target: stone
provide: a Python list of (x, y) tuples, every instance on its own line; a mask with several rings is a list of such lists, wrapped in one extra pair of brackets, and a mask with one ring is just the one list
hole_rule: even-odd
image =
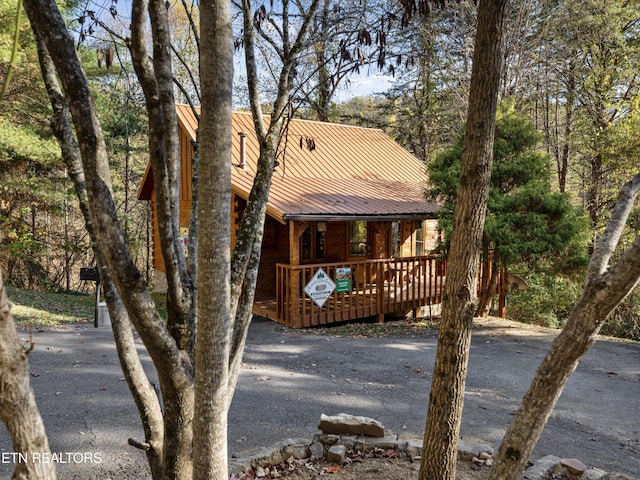
[(491, 458), (492, 456), (493, 455), (486, 451), (482, 451), (484, 452), (481, 452), (478, 458), (482, 460), (486, 460)]
[(239, 460), (234, 460), (229, 463), (229, 475), (240, 475), (247, 471), (252, 469), (251, 462), (253, 461), (250, 459)]
[(258, 466), (275, 465), (280, 463), (292, 456), (296, 458), (303, 459), (309, 457), (309, 441), (304, 439), (288, 439), (269, 447), (249, 450), (245, 452), (241, 452), (232, 462), (232, 473), (236, 473), (248, 464), (250, 468), (255, 468)]
[(347, 452), (347, 448), (343, 445), (335, 445), (330, 447), (327, 453), (327, 462), (331, 463), (340, 464), (344, 461)]
[(318, 427), (323, 433), (343, 435), (364, 435), (372, 437), (384, 437), (385, 433), (384, 428), (381, 423), (371, 418), (341, 413), (332, 417), (322, 413)]
[(282, 451), (282, 455), (285, 459), (291, 457), (298, 459), (304, 459), (309, 458), (310, 454), (308, 441), (307, 443), (294, 443), (288, 444), (283, 446)]
[(530, 467), (526, 469), (522, 477), (523, 480), (539, 480), (547, 477), (549, 473), (551, 473), (555, 467), (561, 460), (558, 456), (548, 455), (538, 460)]
[(458, 442), (458, 458), (465, 461), (471, 461), (473, 457), (479, 457), (483, 453), (487, 453), (493, 455), (494, 451), (493, 447), (485, 443), (480, 442), (475, 440), (461, 438)]
[(318, 441), (324, 445), (331, 445), (335, 444), (339, 442), (341, 438), (340, 435), (330, 434), (322, 434), (318, 435), (314, 435), (314, 441)]
[(604, 475), (605, 477), (606, 473), (606, 472), (600, 469), (596, 468), (589, 468), (580, 478), (580, 480), (601, 480)]
[(314, 442), (309, 446), (309, 450), (311, 454), (312, 457), (316, 459), (320, 459), (324, 457), (324, 447), (322, 443), (320, 442)]
[(363, 447), (365, 447), (360, 450), (371, 450), (376, 448), (387, 449), (398, 449), (398, 441), (397, 436), (393, 435), (394, 436), (374, 437), (362, 437), (362, 441)]
[(421, 457), (422, 453), (423, 445), (423, 439), (410, 439), (412, 438), (404, 440), (401, 444), (399, 440), (399, 450), (405, 451), (407, 455), (413, 458)]
[(569, 459), (565, 458), (560, 461), (560, 465), (566, 468), (568, 472), (574, 475), (581, 475), (588, 469), (580, 460), (572, 458)]
[(344, 445), (349, 449), (355, 449), (359, 442), (361, 443), (362, 436), (349, 435), (345, 435), (340, 437), (338, 444)]

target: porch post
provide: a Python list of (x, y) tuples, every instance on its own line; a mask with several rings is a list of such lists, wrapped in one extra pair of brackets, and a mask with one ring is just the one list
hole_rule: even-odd
[[(291, 269), (289, 289), (290, 293), (289, 300), (289, 305), (285, 306), (289, 313), (292, 326), (297, 327), (303, 326), (302, 322), (302, 318), (304, 314), (304, 309), (301, 305), (300, 298), (301, 293), (300, 274), (299, 270)], [(291, 266), (295, 266), (300, 265), (300, 238), (310, 223), (304, 222), (298, 223), (294, 221), (289, 221), (289, 262)]]

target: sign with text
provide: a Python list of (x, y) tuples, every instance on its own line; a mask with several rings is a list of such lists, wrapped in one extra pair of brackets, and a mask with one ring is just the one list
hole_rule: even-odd
[(319, 268), (304, 288), (305, 293), (313, 300), (316, 305), (323, 307), (325, 303), (337, 286), (322, 268)]
[(351, 291), (351, 267), (344, 267), (342, 268), (336, 268), (336, 293), (346, 293)]

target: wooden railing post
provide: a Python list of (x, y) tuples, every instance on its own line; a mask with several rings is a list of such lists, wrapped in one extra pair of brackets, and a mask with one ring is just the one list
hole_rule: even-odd
[(376, 262), (376, 298), (377, 320), (378, 323), (384, 323), (384, 319), (385, 315), (384, 310), (384, 262)]
[[(301, 293), (300, 280), (300, 271), (293, 268), (290, 270), (289, 287), (288, 285), (289, 296), (289, 303), (288, 308), (290, 312), (290, 324), (294, 327), (302, 327), (302, 316), (304, 312), (304, 308), (300, 308)], [(290, 257), (289, 262), (292, 267), (296, 266), (300, 264), (300, 238), (309, 225), (306, 221), (300, 223), (293, 221), (289, 221), (289, 240), (290, 244), (289, 253)]]

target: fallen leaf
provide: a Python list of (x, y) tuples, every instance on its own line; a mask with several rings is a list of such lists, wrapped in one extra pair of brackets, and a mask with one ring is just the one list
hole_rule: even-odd
[(325, 472), (330, 473), (336, 473), (340, 471), (341, 467), (340, 465), (333, 465), (335, 466), (330, 466), (325, 468)]

